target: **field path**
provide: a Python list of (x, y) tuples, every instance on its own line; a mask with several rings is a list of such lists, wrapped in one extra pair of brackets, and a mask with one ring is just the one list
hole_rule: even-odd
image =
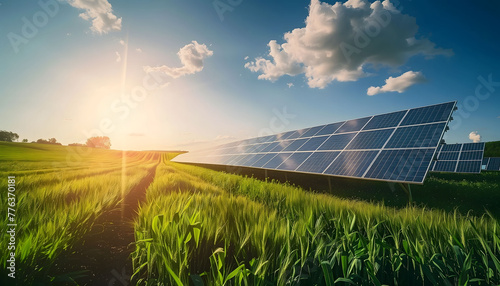
[(131, 190), (118, 207), (103, 214), (97, 219), (92, 228), (70, 251), (62, 253), (53, 266), (54, 271), (51, 276), (56, 276), (58, 281), (65, 284), (70, 283), (77, 285), (117, 285), (121, 286), (130, 285), (130, 277), (132, 273), (132, 266), (130, 255), (134, 250), (133, 242), (135, 242), (133, 220), (136, 216), (139, 204), (145, 200), (147, 189), (154, 179), (158, 164), (156, 164), (140, 182), (135, 188)]

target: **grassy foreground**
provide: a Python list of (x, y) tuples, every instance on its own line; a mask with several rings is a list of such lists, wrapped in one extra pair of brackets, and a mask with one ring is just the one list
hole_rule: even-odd
[(173, 163), (166, 161), (157, 167), (157, 176), (147, 192), (147, 203), (141, 208), (136, 225), (136, 250), (133, 254), (134, 270), (133, 281), (141, 285), (353, 285), (494, 285), (500, 284), (500, 226), (496, 220), (487, 216), (476, 217), (412, 207), (396, 209), (377, 204), (340, 199), (329, 195), (312, 193), (293, 186), (218, 172), (198, 167)]
[[(487, 215), (481, 216), (467, 215), (467, 209), (488, 202), (494, 207), (499, 184), (498, 173), (486, 173), (479, 175), (433, 174), (424, 185), (413, 188), (418, 198), (439, 198), (436, 209), (416, 207), (389, 207), (382, 204), (358, 201), (310, 191), (274, 181), (264, 181), (171, 162), (172, 154), (163, 154), (163, 163), (158, 165), (154, 180), (147, 190), (147, 201), (141, 207), (135, 223), (135, 250), (131, 258), (134, 265), (133, 284), (144, 285), (500, 285), (500, 226), (497, 220)], [(7, 176), (16, 176), (16, 266), (20, 285), (32, 285), (36, 277), (45, 277), (60, 253), (73, 247), (90, 229), (100, 215), (118, 205), (125, 195), (143, 179), (148, 169), (156, 165), (160, 156), (158, 152), (128, 152), (35, 144), (0, 143), (0, 185), (7, 186)], [(7, 216), (0, 223), (3, 235), (0, 244), (3, 249), (7, 248)], [(2, 276), (6, 276), (7, 251), (1, 253)], [(0, 200), (7, 202), (7, 192), (0, 192)], [(449, 211), (458, 206), (460, 211)]]
[[(45, 272), (49, 270), (58, 254), (69, 248), (89, 230), (97, 217), (105, 211), (116, 206), (127, 192), (135, 186), (147, 174), (147, 169), (156, 164), (158, 155), (153, 153), (145, 153), (89, 149), (78, 151), (73, 147), (67, 147), (36, 144), (4, 143), (0, 142), (0, 186), (7, 186), (7, 176), (16, 176), (15, 194), (16, 252), (16, 281), (24, 285), (30, 285), (35, 277), (42, 277)], [(7, 191), (1, 191), (0, 196), (4, 218), (0, 222), (3, 235), (0, 241), (0, 248), (5, 250), (9, 241), (6, 233), (7, 227)], [(6, 277), (7, 260), (10, 251), (1, 251), (2, 279)]]

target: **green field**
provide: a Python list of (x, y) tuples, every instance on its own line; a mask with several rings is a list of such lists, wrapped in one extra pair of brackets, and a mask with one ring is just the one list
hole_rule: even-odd
[[(447, 174), (430, 174), (424, 185), (412, 187), (415, 203), (408, 206), (404, 191), (388, 184), (334, 179), (331, 192), (320, 188), (300, 187), (286, 183), (221, 172), (199, 167), (169, 162), (175, 154), (164, 152), (128, 152), (35, 144), (0, 143), (0, 183), (7, 187), (7, 176), (16, 176), (16, 281), (21, 285), (63, 283), (67, 285), (92, 285), (89, 272), (77, 271), (79, 266), (61, 268), (61, 262), (90, 240), (95, 229), (111, 226), (100, 222), (109, 212), (121, 206), (137, 192), (152, 169), (155, 178), (145, 189), (145, 196), (131, 222), (126, 222), (133, 234), (128, 242), (130, 269), (126, 269), (133, 285), (144, 285), (500, 285), (500, 226), (498, 222), (500, 178), (498, 173), (488, 172), (475, 175)], [(1, 222), (3, 233), (0, 248), (7, 249), (7, 218)], [(2, 252), (2, 280), (7, 274), (8, 252)], [(93, 251), (92, 256), (98, 261), (107, 254)], [(0, 197), (6, 207), (7, 191), (2, 191)], [(113, 247), (114, 240), (106, 242)]]

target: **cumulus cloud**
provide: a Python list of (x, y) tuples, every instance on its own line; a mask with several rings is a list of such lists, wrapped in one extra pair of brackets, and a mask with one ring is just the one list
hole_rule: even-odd
[(294, 86), (294, 84), (292, 83), (287, 83), (287, 86), (290, 88)]
[(471, 140), (475, 143), (477, 143), (481, 141), (481, 135), (476, 131), (472, 131), (474, 132), (470, 132), (469, 137), (470, 141)]
[(144, 71), (148, 73), (155, 72), (160, 72), (165, 74), (173, 78), (177, 78), (185, 75), (192, 74), (202, 71), (204, 66), (204, 59), (213, 55), (213, 51), (209, 50), (205, 44), (200, 44), (196, 41), (192, 41), (191, 43), (181, 48), (177, 54), (180, 60), (183, 65), (182, 67), (176, 67), (172, 68), (165, 65), (156, 67), (146, 66), (144, 67)]
[(386, 84), (381, 87), (375, 87), (373, 86), (368, 88), (367, 93), (368, 95), (372, 96), (376, 94), (388, 92), (396, 92), (401, 93), (407, 90), (411, 86), (415, 84), (425, 82), (426, 80), (422, 73), (418, 72), (409, 71), (395, 78), (391, 77), (385, 80)]
[(261, 73), (257, 78), (274, 81), (284, 75), (294, 76), (300, 74), (305, 75), (311, 88), (323, 88), (333, 81), (355, 81), (366, 75), (364, 69), (367, 65), (396, 67), (405, 63), (409, 58), (419, 54), (428, 57), (439, 55), (451, 55), (452, 51), (439, 48), (427, 38), (417, 37), (418, 28), (415, 18), (400, 12), (389, 0), (377, 1), (370, 3), (364, 0), (350, 0), (344, 3), (338, 2), (332, 5), (316, 0), (311, 0), (308, 17), (303, 28), (298, 28), (284, 34), (284, 43), (280, 44), (274, 39), (269, 42), (269, 54), (267, 58), (259, 57), (252, 61), (246, 63), (245, 67), (254, 72)]
[(119, 52), (115, 52), (116, 56), (116, 62), (121, 62), (121, 56)]
[(86, 10), (79, 15), (82, 19), (92, 22), (91, 30), (96, 33), (101, 34), (105, 34), (111, 31), (120, 31), (122, 24), (122, 19), (113, 14), (112, 5), (106, 0), (66, 0), (70, 5), (76, 8)]

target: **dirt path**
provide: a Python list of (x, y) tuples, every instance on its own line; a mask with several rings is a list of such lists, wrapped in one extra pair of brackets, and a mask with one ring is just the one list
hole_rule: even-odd
[(145, 201), (147, 188), (154, 179), (157, 165), (155, 165), (134, 189), (130, 191), (118, 208), (109, 211), (101, 215), (79, 244), (75, 245), (68, 253), (62, 253), (55, 263), (53, 269), (58, 281), (54, 284), (65, 285), (109, 285), (121, 286), (130, 285), (130, 277), (133, 273), (130, 255), (133, 251), (134, 233), (133, 220), (136, 216), (139, 203)]

